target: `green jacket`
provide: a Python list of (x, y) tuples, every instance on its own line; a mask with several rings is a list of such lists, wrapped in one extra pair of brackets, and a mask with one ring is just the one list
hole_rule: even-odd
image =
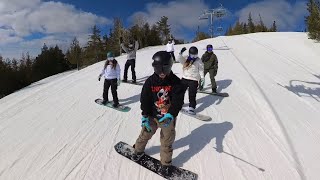
[(214, 52), (210, 53), (207, 51), (202, 55), (201, 59), (204, 65), (204, 70), (214, 69), (215, 72), (219, 71), (218, 70), (218, 61), (217, 56), (213, 53)]

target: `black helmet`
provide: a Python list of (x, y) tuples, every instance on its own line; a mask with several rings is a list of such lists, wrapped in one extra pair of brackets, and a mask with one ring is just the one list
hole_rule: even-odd
[(198, 50), (197, 47), (193, 46), (189, 48), (189, 54), (196, 55), (198, 54)]
[(164, 73), (165, 75), (169, 75), (170, 74), (173, 63), (172, 58), (169, 52), (163, 51), (159, 51), (155, 53), (152, 58), (153, 60), (152, 66), (153, 66), (155, 73), (159, 75), (159, 74)]

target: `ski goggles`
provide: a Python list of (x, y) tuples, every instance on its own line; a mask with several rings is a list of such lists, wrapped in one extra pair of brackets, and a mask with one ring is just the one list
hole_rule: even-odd
[(206, 48), (208, 49), (206, 50), (210, 52), (214, 50), (213, 49), (212, 47), (208, 47), (210, 48)]
[(162, 73), (166, 75), (170, 74), (172, 65), (153, 65), (154, 71), (157, 75), (163, 74)]
[(198, 58), (198, 54), (189, 54), (188, 59), (188, 60), (192, 60), (193, 61), (197, 59)]

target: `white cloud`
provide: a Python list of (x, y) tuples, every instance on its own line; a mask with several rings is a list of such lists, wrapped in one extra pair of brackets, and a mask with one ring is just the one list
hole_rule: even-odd
[[(112, 24), (112, 21), (104, 17), (101, 17), (91, 13), (82, 11), (77, 9), (72, 5), (52, 1), (46, 2), (41, 2), (41, 0), (26, 0), (22, 1), (18, 0), (1, 0), (0, 5), (0, 53), (7, 58), (7, 54), (11, 57), (14, 53), (8, 53), (15, 49), (20, 51), (22, 49), (40, 49), (44, 43), (49, 44), (63, 46), (67, 43), (69, 44), (71, 40), (75, 36), (79, 38), (80, 42), (87, 40), (88, 34), (95, 24), (100, 25)], [(45, 37), (38, 39), (26, 41), (25, 38), (34, 34), (35, 33), (42, 33)]]
[(285, 0), (265, 0), (259, 2), (253, 3), (248, 5), (236, 13), (239, 17), (240, 22), (247, 22), (249, 12), (251, 12), (253, 20), (258, 23), (259, 18), (259, 14), (260, 14), (264, 23), (269, 27), (270, 27), (275, 20), (279, 30), (286, 31), (291, 31), (299, 25), (299, 23), (303, 22), (304, 17), (307, 13), (306, 6), (306, 1), (297, 1), (293, 4), (291, 4)]
[(11, 29), (1, 29), (0, 27), (0, 46), (3, 45), (10, 43), (13, 43), (18, 42), (22, 40), (22, 38), (15, 36), (14, 35), (14, 31)]
[(130, 21), (134, 20), (136, 16), (144, 16), (144, 18), (149, 24), (153, 24), (160, 20), (161, 17), (164, 16), (168, 17), (168, 21), (170, 25), (171, 30), (176, 37), (180, 37), (183, 29), (196, 30), (198, 25), (203, 26), (208, 25), (208, 21), (199, 21), (199, 17), (205, 9), (209, 8), (203, 1), (195, 0), (187, 0), (185, 1), (172, 1), (168, 3), (164, 4), (160, 3), (150, 3), (146, 5), (146, 11), (144, 12), (140, 11), (133, 14), (129, 19)]
[(1, 0), (0, 5), (0, 14), (11, 13), (13, 13), (19, 11), (23, 9), (30, 8), (37, 6), (39, 3), (40, 5), (41, 0), (7, 0)]

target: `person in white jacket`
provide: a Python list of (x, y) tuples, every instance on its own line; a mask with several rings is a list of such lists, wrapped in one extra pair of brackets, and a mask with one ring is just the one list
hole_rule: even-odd
[(108, 52), (107, 55), (107, 60), (102, 71), (99, 75), (99, 80), (98, 78), (99, 82), (101, 78), (103, 75), (105, 79), (104, 83), (103, 96), (103, 100), (102, 104), (106, 104), (109, 103), (108, 94), (108, 92), (111, 85), (111, 90), (113, 98), (113, 107), (117, 107), (119, 106), (119, 102), (117, 92), (117, 86), (121, 85), (120, 84), (120, 67), (116, 60), (112, 52)]
[(169, 52), (174, 62), (176, 62), (176, 59), (174, 53), (174, 47), (175, 43), (173, 39), (171, 37), (168, 41), (167, 45), (166, 46), (166, 51)]
[(183, 66), (183, 71), (182, 82), (188, 90), (189, 98), (189, 106), (188, 113), (191, 114), (197, 114), (195, 113), (196, 103), (196, 96), (199, 83), (202, 84), (204, 83), (204, 66), (201, 60), (198, 56), (198, 49), (194, 46), (193, 46), (189, 48), (189, 55), (185, 57), (183, 56), (182, 55), (186, 48), (182, 48), (179, 54), (179, 62), (184, 65)]

